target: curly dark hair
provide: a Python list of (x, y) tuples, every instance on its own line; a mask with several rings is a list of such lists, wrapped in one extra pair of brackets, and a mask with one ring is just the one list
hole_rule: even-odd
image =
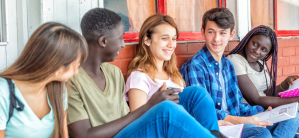
[(99, 37), (100, 37), (107, 34), (106, 33), (116, 28), (121, 22), (121, 17), (116, 13), (110, 10), (103, 8), (96, 8), (89, 10), (83, 17), (81, 23), (81, 27), (82, 33), (88, 43), (95, 41), (97, 41)]
[(205, 32), (206, 26), (208, 21), (214, 21), (219, 27), (223, 29), (228, 29), (228, 28), (232, 29), (230, 31), (232, 32), (234, 28), (235, 24), (234, 18), (232, 13), (226, 8), (214, 8), (204, 13), (204, 14), (202, 18), (202, 27), (204, 30)]

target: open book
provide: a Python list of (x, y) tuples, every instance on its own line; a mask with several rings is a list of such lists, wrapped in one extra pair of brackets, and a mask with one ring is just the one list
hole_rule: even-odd
[(259, 118), (261, 122), (262, 121), (274, 123), (280, 122), (286, 120), (293, 118), (295, 118), (297, 113), (298, 102), (295, 102), (293, 103), (279, 106), (275, 108), (270, 111), (268, 111), (254, 115), (255, 116)]
[(237, 124), (239, 125), (225, 126), (220, 126), (219, 128), (221, 133), (227, 137), (230, 138), (240, 138), (241, 136), (241, 135), (243, 128), (244, 124)]

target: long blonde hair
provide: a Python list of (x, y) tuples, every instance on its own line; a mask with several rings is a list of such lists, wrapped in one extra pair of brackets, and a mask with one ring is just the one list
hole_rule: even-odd
[[(176, 30), (177, 37), (179, 36), (178, 29), (178, 28), (172, 17), (158, 13), (147, 18), (142, 25), (142, 26), (139, 33), (139, 44), (137, 47), (137, 52), (134, 58), (130, 63), (128, 67), (128, 70), (126, 75), (126, 79), (129, 77), (132, 72), (137, 70), (145, 73), (149, 75), (154, 82), (156, 81), (154, 79), (157, 72), (157, 68), (155, 64), (155, 60), (153, 55), (148, 46), (145, 45), (145, 41), (144, 38), (147, 37), (151, 40), (151, 36), (153, 32), (154, 34), (155, 27), (162, 24), (168, 24), (175, 28)], [(168, 61), (164, 61), (163, 68), (170, 76), (172, 81), (176, 83), (181, 86), (185, 86), (185, 83), (177, 67), (176, 57), (175, 53), (173, 53), (170, 60)]]
[[(42, 81), (48, 78), (58, 69), (63, 66), (66, 68), (68, 68), (71, 62), (75, 61), (79, 57), (81, 57), (81, 64), (86, 58), (88, 53), (87, 44), (84, 38), (79, 34), (73, 30), (66, 26), (58, 23), (50, 22), (42, 25), (32, 34), (19, 58), (7, 69), (4, 72), (0, 73), (0, 77), (7, 78), (20, 81), (25, 81), (33, 83), (37, 83)], [(52, 138), (64, 138), (64, 121), (63, 96), (64, 91), (63, 90), (64, 83), (57, 81), (52, 81), (46, 85), (49, 98), (51, 105), (53, 109), (55, 120), (54, 130), (52, 134)]]

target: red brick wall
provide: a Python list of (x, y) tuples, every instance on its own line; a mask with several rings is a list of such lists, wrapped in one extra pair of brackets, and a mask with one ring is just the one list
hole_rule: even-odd
[(121, 70), (124, 76), (126, 74), (127, 70), (127, 68), (130, 62), (134, 57), (136, 53), (136, 45), (132, 45), (134, 46), (127, 46), (124, 48), (122, 50), (116, 58), (114, 62), (111, 62), (111, 64), (118, 66)]
[[(299, 74), (299, 38), (297, 39), (278, 39), (278, 66), (277, 73), (278, 77), (277, 82), (278, 83), (282, 82), (286, 77), (290, 75)], [(177, 63), (179, 69), (182, 65), (184, 63), (203, 47), (204, 43), (205, 42), (201, 42), (199, 43), (193, 43), (177, 44), (177, 48), (176, 48), (175, 52), (177, 56)], [(123, 48), (119, 55), (114, 62), (110, 63), (119, 67), (124, 75), (126, 74), (128, 65), (135, 55), (136, 53), (136, 45), (132, 45), (134, 46), (127, 46)], [(228, 54), (239, 42), (235, 41), (231, 41), (228, 45), (225, 50), (225, 54)]]
[(278, 60), (277, 77), (278, 75), (277, 82), (279, 83), (283, 81), (287, 76), (292, 75), (299, 74), (299, 41), (298, 37), (297, 39), (292, 38), (294, 39), (278, 39)]

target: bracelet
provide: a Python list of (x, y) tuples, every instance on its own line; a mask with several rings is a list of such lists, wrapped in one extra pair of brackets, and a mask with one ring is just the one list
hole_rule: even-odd
[(281, 85), (283, 83), (280, 83), (280, 88), (284, 91), (286, 90), (284, 89), (283, 89)]

